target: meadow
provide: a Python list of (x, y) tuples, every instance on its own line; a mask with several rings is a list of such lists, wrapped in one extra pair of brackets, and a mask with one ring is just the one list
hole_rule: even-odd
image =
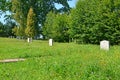
[(57, 43), (56, 41), (52, 47), (48, 46), (48, 41), (35, 40), (31, 43), (27, 43), (27, 42), (23, 40), (13, 39), (4, 38), (0, 38), (0, 60), (7, 59), (22, 58), (27, 59), (24, 61), (8, 63), (0, 63), (0, 80), (120, 80), (120, 47), (119, 45), (113, 46), (111, 46), (109, 51), (100, 50), (99, 45), (84, 44), (66, 43)]

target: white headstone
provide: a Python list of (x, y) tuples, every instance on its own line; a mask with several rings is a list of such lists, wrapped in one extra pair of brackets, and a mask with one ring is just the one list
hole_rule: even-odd
[(27, 42), (28, 40), (28, 43), (32, 42), (32, 38), (28, 38)]
[(53, 44), (53, 40), (51, 39), (49, 39), (49, 46), (52, 46)]
[(28, 44), (30, 42), (30, 38), (28, 38), (27, 42), (28, 40)]
[(107, 50), (109, 50), (109, 41), (105, 40), (104, 40), (100, 42), (100, 49)]

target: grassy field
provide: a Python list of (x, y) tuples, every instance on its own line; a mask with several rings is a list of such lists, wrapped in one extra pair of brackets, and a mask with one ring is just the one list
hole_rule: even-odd
[(33, 41), (33, 43), (28, 43), (24, 41), (15, 39), (0, 38), (0, 60), (4, 59), (17, 58), (25, 58), (26, 60), (21, 62), (5, 63), (0, 63), (0, 80), (120, 80), (120, 46), (111, 46), (109, 51), (100, 50), (99, 47), (99, 45), (83, 45), (71, 43), (54, 43), (54, 46), (50, 47), (49, 48), (48, 43), (47, 41), (43, 41), (37, 40), (39, 41)]

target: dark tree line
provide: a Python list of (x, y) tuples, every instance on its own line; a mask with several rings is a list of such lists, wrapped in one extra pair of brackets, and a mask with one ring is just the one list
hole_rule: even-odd
[(15, 36), (12, 30), (14, 27), (15, 26), (16, 26), (15, 22), (9, 21), (7, 21), (6, 24), (4, 24), (0, 22), (0, 37), (4, 37)]

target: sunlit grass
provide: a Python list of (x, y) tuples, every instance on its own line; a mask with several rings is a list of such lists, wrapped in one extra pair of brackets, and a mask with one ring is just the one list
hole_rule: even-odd
[(109, 51), (100, 50), (99, 47), (99, 45), (83, 45), (72, 43), (54, 43), (54, 45), (52, 47), (48, 46), (48, 41), (45, 41), (35, 40), (31, 43), (28, 43), (23, 40), (12, 39), (4, 38), (0, 38), (0, 59), (19, 58), (25, 58), (26, 60), (22, 62), (10, 63), (0, 63), (0, 79), (5, 80), (119, 80), (120, 78), (120, 47), (118, 46), (111, 46)]

